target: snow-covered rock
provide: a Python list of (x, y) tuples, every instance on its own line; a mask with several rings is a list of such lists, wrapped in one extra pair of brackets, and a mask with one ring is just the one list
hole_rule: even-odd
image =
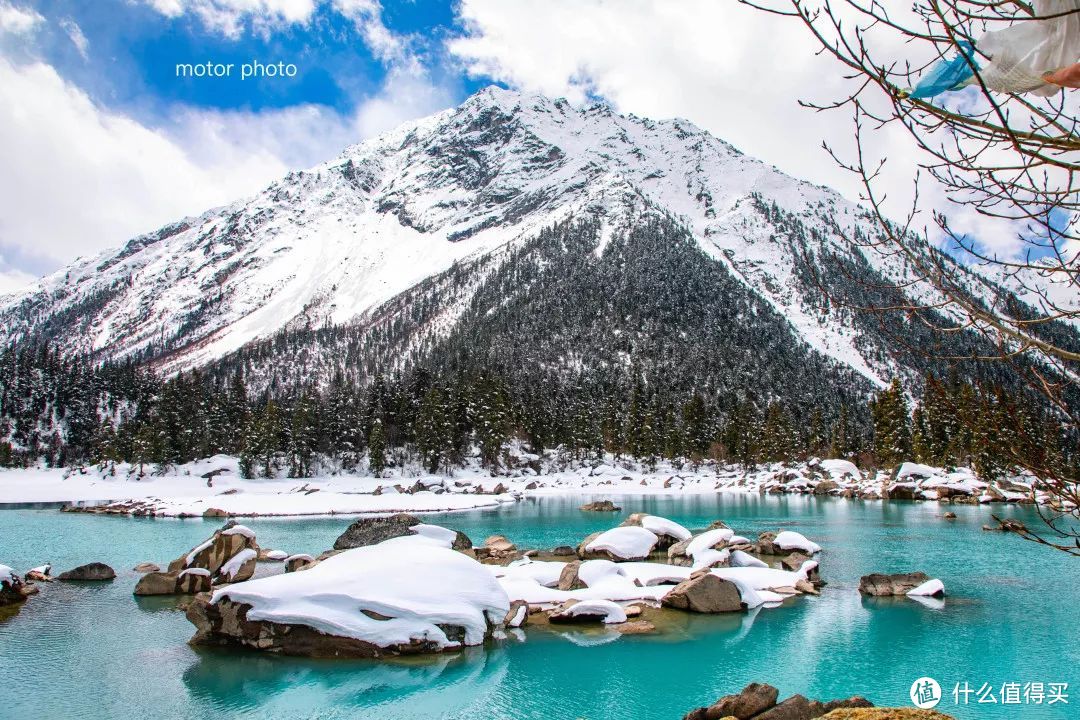
[[(208, 644), (233, 644), (285, 653), (314, 656), (376, 656), (433, 652), (481, 643), (502, 625), (510, 608), (509, 598), (486, 567), (429, 535), (397, 537), (375, 545), (348, 550), (328, 558), (308, 570), (252, 580), (222, 588), (207, 599), (189, 605), (188, 618), (199, 628), (192, 642)], [(246, 623), (230, 622), (246, 609)]]
[(786, 551), (799, 550), (812, 555), (820, 552), (822, 547), (814, 543), (798, 532), (790, 531), (783, 531), (778, 533), (773, 541), (774, 546)]
[(567, 606), (548, 616), (551, 623), (559, 623), (600, 622), (606, 624), (614, 624), (626, 622), (627, 617), (623, 608), (616, 603), (608, 600), (598, 599), (600, 600), (582, 600)]
[(658, 536), (644, 527), (632, 526), (620, 526), (602, 533), (585, 545), (585, 551), (591, 553), (605, 553), (617, 560), (640, 560), (646, 558), (659, 541)]
[(672, 538), (676, 541), (691, 539), (691, 532), (681, 525), (675, 522), (663, 517), (652, 515), (647, 515), (641, 519), (641, 526), (647, 530), (658, 536), (667, 536)]

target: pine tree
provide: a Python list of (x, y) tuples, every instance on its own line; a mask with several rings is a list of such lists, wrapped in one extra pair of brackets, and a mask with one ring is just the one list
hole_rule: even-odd
[(377, 418), (372, 423), (367, 441), (369, 456), (369, 468), (372, 474), (380, 478), (386, 466), (385, 447), (385, 440), (383, 427), (381, 419)]
[(894, 465), (902, 461), (909, 455), (911, 448), (911, 423), (906, 396), (898, 379), (894, 379), (888, 388), (880, 392), (871, 403), (871, 412), (874, 424), (874, 449), (878, 462), (887, 466)]

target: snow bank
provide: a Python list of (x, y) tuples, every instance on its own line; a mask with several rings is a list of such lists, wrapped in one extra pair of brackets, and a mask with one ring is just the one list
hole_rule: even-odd
[(855, 479), (862, 479), (862, 474), (856, 465), (849, 461), (841, 459), (828, 459), (820, 462), (820, 467), (831, 475), (833, 479), (841, 479), (848, 477)]
[(0, 564), (0, 583), (5, 582), (12, 584), (14, 583), (15, 571), (11, 567)]
[(602, 533), (587, 545), (585, 549), (592, 552), (606, 551), (618, 558), (628, 560), (635, 560), (647, 557), (659, 539), (656, 534), (643, 527), (631, 526), (612, 528)]
[(225, 599), (251, 605), (247, 619), (308, 626), (326, 634), (352, 638), (382, 647), (427, 640), (442, 649), (458, 647), (438, 625), (462, 626), (465, 646), (482, 644), (490, 624), (501, 624), (510, 608), (506, 592), (484, 566), (461, 553), (452, 550), (431, 537), (418, 535), (395, 538), (376, 545), (348, 550), (328, 558), (303, 573), (291, 573), (252, 580), (222, 588), (213, 594), (211, 604)]
[(230, 580), (236, 576), (246, 562), (257, 558), (257, 551), (250, 548), (245, 548), (236, 554), (225, 563), (222, 566), (219, 572), (220, 577)]
[(821, 547), (809, 540), (801, 534), (793, 531), (783, 531), (778, 534), (773, 542), (775, 546), (785, 550), (802, 550), (810, 554), (815, 554), (821, 551)]
[(689, 530), (677, 523), (668, 519), (659, 516), (651, 515), (647, 515), (641, 519), (641, 527), (653, 533), (658, 536), (666, 535), (675, 538), (680, 541), (689, 539), (692, 535)]
[(282, 561), (286, 560), (290, 556), (286, 552), (278, 550), (272, 550), (265, 553), (266, 559), (277, 561)]
[(211, 574), (208, 569), (195, 567), (197, 568), (188, 568), (181, 571), (178, 575), (178, 577), (182, 577), (190, 575), (195, 576), (202, 576), (209, 577)]
[(918, 597), (934, 597), (944, 595), (945, 591), (943, 583), (940, 579), (932, 579), (907, 592), (907, 596)]
[(243, 525), (238, 524), (221, 531), (221, 535), (241, 535), (249, 539), (255, 540), (255, 533), (249, 528)]

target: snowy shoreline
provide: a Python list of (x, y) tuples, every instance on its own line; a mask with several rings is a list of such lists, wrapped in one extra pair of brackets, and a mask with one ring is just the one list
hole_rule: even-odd
[(397, 471), (385, 477), (340, 474), (306, 478), (241, 478), (236, 457), (217, 456), (174, 467), (162, 474), (138, 476), (134, 468), (118, 465), (108, 470), (98, 467), (79, 470), (38, 468), (0, 471), (0, 504), (67, 503), (73, 511), (160, 517), (286, 517), (448, 512), (501, 507), (527, 497), (576, 496), (609, 496), (798, 494), (868, 500), (897, 499), (983, 504), (994, 502), (1029, 503), (1045, 499), (1032, 490), (1032, 478), (1014, 477), (986, 483), (965, 467), (948, 470), (906, 462), (895, 472), (864, 473), (845, 460), (814, 460), (794, 465), (770, 465), (751, 470), (707, 463), (695, 469), (665, 465), (653, 468), (607, 463), (570, 468), (549, 467), (543, 474), (528, 466), (497, 478), (478, 468), (466, 468), (453, 477)]

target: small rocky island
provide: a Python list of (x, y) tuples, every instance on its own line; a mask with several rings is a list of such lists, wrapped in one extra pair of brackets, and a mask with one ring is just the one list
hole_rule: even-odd
[[(330, 549), (317, 556), (261, 549), (252, 530), (231, 520), (203, 542), (173, 560), (163, 572), (150, 563), (141, 564), (135, 595), (189, 595), (185, 613), (196, 629), (192, 644), (237, 646), (267, 652), (310, 657), (381, 657), (441, 652), (503, 639), (508, 632), (527, 625), (591, 624), (625, 635), (657, 632), (665, 613), (737, 613), (776, 606), (823, 590), (817, 558), (822, 548), (794, 530), (761, 533), (756, 540), (740, 535), (720, 521), (697, 533), (661, 516), (633, 512), (617, 526), (551, 550), (521, 549), (505, 536), (493, 535), (476, 547), (464, 533), (428, 523), (409, 514), (359, 518), (346, 529)], [(935, 591), (926, 575), (864, 577), (866, 594), (906, 594), (913, 590)], [(282, 563), (265, 576), (255, 577), (256, 563)]]

